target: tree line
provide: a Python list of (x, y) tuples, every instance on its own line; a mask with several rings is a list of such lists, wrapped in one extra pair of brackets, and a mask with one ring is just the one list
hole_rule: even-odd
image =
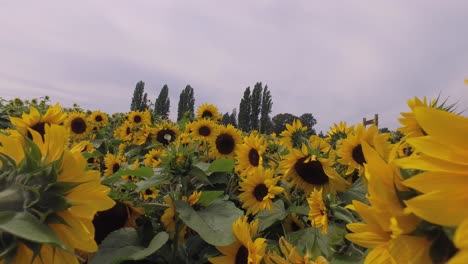
[[(294, 115), (290, 113), (281, 113), (271, 117), (273, 102), (271, 93), (267, 85), (263, 85), (262, 82), (257, 82), (252, 89), (249, 87), (246, 88), (239, 104), (239, 113), (235, 107), (231, 113), (225, 112), (220, 122), (225, 125), (230, 124), (245, 132), (249, 132), (255, 130), (266, 134), (275, 133), (279, 134), (286, 128), (286, 124), (290, 124), (296, 119), (300, 120), (304, 126), (308, 128), (310, 134), (317, 134), (313, 127), (318, 122), (311, 113), (305, 113), (299, 116)], [(169, 119), (170, 108), (169, 89), (166, 83), (162, 88), (159, 94), (153, 104), (148, 98), (148, 94), (144, 91), (145, 83), (139, 80), (135, 87), (130, 107), (130, 111), (139, 111), (150, 110), (154, 116), (164, 119)], [(188, 84), (180, 93), (177, 112), (177, 122), (185, 118), (189, 120), (193, 120), (195, 116), (195, 111), (194, 107), (195, 103), (194, 89)]]

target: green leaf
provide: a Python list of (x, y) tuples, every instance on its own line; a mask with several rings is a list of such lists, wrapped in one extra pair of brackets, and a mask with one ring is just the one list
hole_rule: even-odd
[(291, 213), (296, 213), (302, 215), (308, 215), (310, 210), (309, 206), (301, 205), (303, 206), (292, 206), (287, 210)]
[(224, 195), (224, 191), (203, 191), (198, 201), (196, 203), (206, 207), (207, 206), (219, 198)]
[(96, 150), (95, 151), (90, 153), (91, 152), (82, 152), (83, 157), (87, 159), (97, 157), (102, 157), (103, 155), (100, 151)]
[(164, 183), (168, 183), (169, 181), (168, 177), (164, 176), (161, 174), (155, 174), (154, 176), (143, 181), (141, 181), (136, 184), (137, 188), (134, 190), (137, 192), (139, 192), (147, 189), (152, 187), (156, 187), (161, 184)]
[(232, 172), (235, 166), (235, 164), (234, 160), (225, 158), (220, 158), (222, 159), (218, 159), (212, 162), (208, 169), (209, 172)]
[(305, 252), (307, 248), (308, 249), (312, 249), (312, 248), (316, 247), (316, 241), (317, 231), (314, 227), (310, 227), (310, 228), (301, 229), (301, 230), (294, 232), (286, 234), (286, 238), (291, 244), (296, 245), (296, 249), (300, 252)]
[(226, 246), (232, 243), (234, 240), (232, 232), (232, 226), (233, 222), (243, 215), (243, 211), (239, 210), (231, 201), (217, 201), (212, 203), (205, 208), (199, 211), (195, 211), (188, 203), (180, 201), (175, 201), (176, 210), (179, 214), (179, 216), (187, 226), (194, 230), (209, 244), (217, 246)]
[(199, 162), (194, 165), (194, 166), (199, 168), (205, 172), (207, 172), (211, 164), (212, 163), (203, 162)]
[(359, 179), (354, 182), (351, 188), (350, 188), (340, 195), (341, 198), (345, 204), (352, 204), (352, 200), (357, 200), (367, 204), (368, 202), (366, 198), (367, 189), (360, 177)]
[(91, 259), (90, 264), (109, 264), (118, 263), (121, 261), (125, 260), (125, 258), (144, 249), (139, 243), (138, 235), (136, 230), (132, 228), (121, 228), (109, 234), (102, 242), (99, 246), (99, 249), (95, 256)]
[(197, 167), (193, 167), (189, 173), (189, 175), (193, 175), (194, 176), (199, 180), (202, 182), (203, 182), (207, 183), (211, 185), (211, 183), (208, 178), (208, 175), (201, 169)]
[(273, 203), (273, 205), (272, 210), (264, 210), (260, 211), (257, 215), (257, 217), (259, 220), (259, 230), (261, 231), (265, 230), (277, 222), (282, 220), (287, 217), (288, 213), (285, 209), (283, 200), (278, 200)]
[(119, 180), (122, 176), (126, 175), (130, 175), (139, 177), (143, 177), (145, 178), (150, 177), (154, 175), (154, 172), (152, 168), (148, 167), (140, 167), (142, 168), (132, 169), (124, 169), (120, 170), (111, 176), (103, 180), (102, 181), (103, 184), (112, 184)]
[(169, 237), (169, 235), (165, 232), (160, 232), (152, 239), (147, 248), (144, 249), (135, 253), (134, 253), (127, 258), (125, 259), (130, 260), (141, 260), (149, 256), (154, 253), (159, 249), (168, 241)]
[(55, 245), (60, 247), (65, 249), (65, 247), (53, 231), (45, 224), (38, 221), (35, 217), (30, 214), (25, 212), (20, 212), (4, 211), (0, 213), (0, 230), (11, 234), (24, 239), (27, 240), (39, 243), (47, 243)]

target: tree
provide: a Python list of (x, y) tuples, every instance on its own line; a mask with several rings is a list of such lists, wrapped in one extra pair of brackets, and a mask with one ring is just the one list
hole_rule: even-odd
[(229, 118), (230, 118), (229, 123), (235, 127), (237, 127), (237, 119), (236, 121), (237, 117), (236, 119), (237, 115), (236, 109), (235, 107), (232, 111), (232, 112)]
[(253, 130), (259, 130), (260, 123), (259, 122), (259, 116), (261, 111), (262, 97), (262, 90), (263, 90), (261, 82), (257, 82), (254, 87), (252, 91), (251, 99), (250, 104), (251, 104), (250, 109), (251, 109), (250, 116), (250, 129)]
[(136, 85), (134, 91), (130, 108), (131, 111), (143, 111), (147, 109), (148, 108), (147, 99), (147, 95), (144, 91), (144, 87), (145, 83), (143, 81), (139, 81)]
[(179, 99), (178, 108), (178, 113), (177, 122), (185, 117), (191, 120), (193, 120), (194, 116), (194, 104), (195, 106), (194, 92), (193, 88), (189, 85), (187, 85), (185, 89), (181, 92)]
[(274, 132), (279, 135), (280, 133), (286, 129), (286, 124), (292, 124), (295, 119), (299, 119), (298, 117), (289, 113), (280, 113), (282, 114), (278, 114), (272, 118), (273, 126), (273, 132)]
[(225, 125), (226, 127), (230, 122), (230, 116), (228, 112), (226, 112), (223, 116), (223, 118), (221, 120), (221, 124)]
[(251, 109), (251, 100), (250, 87), (247, 87), (244, 92), (243, 98), (241, 100), (239, 108), (238, 121), (238, 125), (239, 129), (245, 132), (249, 132), (251, 129), (250, 123)]
[(299, 118), (301, 122), (303, 125), (304, 126), (308, 128), (308, 134), (311, 135), (315, 135), (316, 133), (315, 129), (313, 127), (317, 122), (317, 121), (311, 113), (303, 113)]
[(268, 86), (266, 85), (263, 90), (261, 104), (260, 123), (260, 127), (259, 131), (262, 133), (269, 134), (273, 131), (273, 126), (272, 121), (270, 117), (270, 114), (272, 110), (272, 99), (270, 91), (268, 90)]
[(159, 115), (160, 116), (164, 119), (168, 119), (169, 115), (170, 107), (170, 100), (168, 96), (168, 86), (165, 84), (161, 90), (155, 102), (154, 113), (155, 115)]

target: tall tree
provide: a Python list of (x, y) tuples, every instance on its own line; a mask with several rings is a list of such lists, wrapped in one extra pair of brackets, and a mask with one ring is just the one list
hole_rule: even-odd
[(156, 115), (160, 116), (164, 119), (168, 119), (169, 115), (170, 105), (170, 100), (168, 96), (168, 86), (165, 84), (161, 90), (155, 102), (154, 113)]
[(301, 122), (303, 125), (304, 126), (308, 128), (308, 133), (309, 135), (316, 134), (316, 132), (314, 128), (313, 127), (317, 122), (317, 121), (311, 113), (303, 113), (299, 118)]
[(247, 132), (251, 130), (250, 122), (251, 110), (251, 94), (250, 87), (247, 87), (244, 92), (243, 98), (241, 100), (239, 108), (238, 121), (238, 126), (242, 131)]
[(232, 114), (231, 112), (229, 119), (230, 117), (229, 123), (233, 125), (235, 127), (237, 127), (237, 112), (235, 107), (232, 111)]
[(194, 116), (194, 104), (195, 106), (194, 92), (193, 88), (189, 85), (187, 85), (185, 89), (181, 92), (179, 99), (178, 110), (178, 115), (177, 119), (178, 121), (184, 118), (185, 117), (191, 119), (189, 120), (193, 120)]
[(250, 129), (253, 130), (259, 130), (260, 123), (259, 122), (259, 116), (261, 111), (262, 95), (262, 90), (263, 90), (261, 82), (257, 82), (255, 85), (253, 90), (252, 91), (251, 100), (250, 125)]
[(278, 114), (272, 118), (273, 126), (273, 132), (274, 132), (279, 135), (282, 132), (286, 129), (286, 124), (292, 124), (295, 119), (299, 119), (298, 117), (289, 113), (280, 113), (282, 114)]
[(226, 127), (230, 122), (230, 116), (228, 112), (226, 112), (223, 116), (221, 120), (221, 124), (225, 125)]
[(130, 108), (131, 111), (143, 111), (148, 108), (147, 99), (147, 95), (148, 94), (144, 93), (144, 88), (145, 84), (143, 81), (139, 81), (136, 85), (134, 91)]
[(260, 123), (260, 127), (259, 131), (262, 133), (268, 134), (272, 132), (273, 130), (273, 126), (270, 114), (272, 110), (272, 106), (273, 104), (271, 94), (269, 90), (267, 84), (263, 89), (261, 104)]

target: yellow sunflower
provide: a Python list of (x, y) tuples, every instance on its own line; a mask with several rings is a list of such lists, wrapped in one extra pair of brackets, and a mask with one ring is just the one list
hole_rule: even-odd
[(349, 183), (344, 180), (335, 170), (333, 166), (335, 158), (333, 152), (327, 157), (318, 153), (310, 153), (311, 150), (303, 143), (301, 150), (296, 149), (292, 149), (290, 154), (281, 162), (281, 167), (285, 178), (291, 181), (291, 184), (308, 193), (312, 192), (314, 188), (324, 188), (325, 192), (334, 191), (343, 191), (348, 187)]
[[(67, 183), (74, 183), (78, 185), (62, 193), (59, 193), (60, 188), (49, 188), (43, 189), (51, 195), (62, 196), (66, 200), (67, 208), (57, 210), (49, 203), (37, 197), (34, 204), (40, 208), (29, 207), (24, 210), (36, 210), (35, 213), (46, 212), (55, 216), (43, 220), (69, 250), (65, 250), (46, 244), (40, 245), (39, 255), (34, 256), (33, 252), (26, 244), (34, 246), (32, 242), (25, 243), (19, 242), (13, 263), (79, 263), (76, 257), (72, 252), (76, 250), (87, 252), (95, 252), (98, 248), (94, 238), (94, 229), (92, 220), (96, 212), (105, 210), (111, 207), (116, 203), (108, 197), (109, 188), (101, 185), (99, 172), (94, 170), (86, 170), (86, 161), (81, 154), (83, 144), (68, 150), (69, 137), (65, 127), (45, 124), (43, 135), (30, 128), (31, 137), (34, 143), (41, 152), (41, 162), (39, 166), (59, 162), (60, 166), (54, 166), (59, 170), (56, 176), (43, 175), (45, 181), (53, 178), (57, 182), (45, 182), (48, 188), (54, 184)], [(61, 219), (61, 221), (52, 221), (48, 224), (47, 219)], [(2, 141), (0, 145), (8, 147), (9, 143)], [(16, 151), (14, 157), (18, 158)], [(47, 210), (43, 209), (51, 207)]]
[(146, 111), (132, 111), (129, 113), (128, 113), (126, 117), (129, 122), (136, 126), (145, 124), (149, 125), (151, 122), (151, 116), (148, 110), (144, 110)]
[(163, 146), (167, 146), (177, 138), (179, 134), (179, 130), (177, 126), (173, 123), (169, 121), (166, 120), (156, 126), (156, 128), (152, 131), (155, 141), (160, 142)]
[(45, 124), (61, 124), (64, 119), (66, 118), (67, 114), (63, 112), (58, 102), (54, 107), (50, 106), (45, 114), (41, 115), (39, 111), (34, 107), (30, 105), (30, 110), (29, 114), (23, 113), (21, 118), (11, 117), (10, 118), (11, 123), (15, 126), (16, 129), (24, 135), (26, 135), (30, 138), (32, 138), (31, 133), (27, 130), (30, 128), (42, 135), (44, 135), (45, 131)]
[(133, 139), (133, 144), (136, 145), (142, 145), (146, 143), (149, 136), (150, 136), (152, 129), (151, 127), (147, 125), (143, 125), (138, 128), (137, 131), (134, 132)]
[(308, 133), (307, 135), (308, 128), (302, 125), (301, 121), (297, 119), (293, 121), (292, 125), (290, 124), (286, 124), (286, 130), (282, 131), (280, 135), (282, 137), (280, 141), (281, 144), (289, 149), (294, 148), (300, 148), (302, 144), (306, 141), (307, 141)]
[(303, 257), (297, 252), (295, 247), (293, 247), (283, 236), (279, 240), (279, 245), (281, 252), (285, 258), (281, 257), (277, 252), (269, 252), (265, 259), (265, 264), (292, 264), (290, 263), (299, 264), (327, 264), (329, 263), (324, 257), (320, 256), (313, 260), (312, 255), (308, 251)]
[(296, 213), (291, 213), (289, 216), (284, 219), (284, 223), (283, 224), (285, 232), (285, 233), (289, 233), (298, 231), (305, 228), (305, 225), (303, 221), (298, 217)]
[(263, 155), (266, 149), (265, 139), (261, 136), (257, 134), (251, 133), (248, 137), (244, 137), (244, 143), (239, 146), (236, 152), (236, 161), (237, 165), (236, 167), (236, 171), (239, 171), (241, 176), (245, 176), (250, 174), (254, 169), (259, 167), (263, 167)]
[(466, 138), (468, 131), (468, 118), (434, 108), (422, 107), (416, 107), (414, 110), (415, 118), (427, 135), (423, 137), (410, 138), (406, 141), (415, 149), (415, 153), (406, 158), (396, 160), (395, 164), (404, 169), (418, 169), (426, 172), (416, 175), (404, 181), (405, 185), (423, 193), (405, 202), (409, 210), (418, 216), (432, 223), (447, 226), (455, 226), (460, 224), (468, 215), (466, 208), (468, 201), (468, 152), (468, 142)]
[(210, 119), (216, 122), (216, 121), (221, 120), (222, 116), (222, 115), (219, 114), (218, 111), (217, 107), (214, 105), (205, 103), (200, 106), (197, 111), (197, 115), (196, 118), (199, 119)]
[(421, 127), (417, 121), (415, 117), (414, 110), (417, 107), (436, 107), (436, 100), (431, 100), (429, 103), (426, 97), (424, 97), (422, 102), (417, 96), (412, 99), (408, 100), (408, 105), (412, 112), (403, 112), (400, 114), (404, 117), (399, 119), (399, 121), (403, 126), (397, 129), (406, 135), (402, 139), (407, 139), (413, 137), (417, 137), (426, 135), (426, 133)]
[[(165, 228), (167, 233), (169, 233), (171, 239), (174, 239), (176, 230), (176, 220), (177, 222), (175, 205), (173, 200), (169, 195), (165, 195), (164, 200), (169, 207), (166, 209), (161, 217), (161, 221), (163, 224)], [(178, 242), (182, 242), (185, 235), (187, 231), (187, 227), (184, 223), (179, 231), (178, 236)]]
[(338, 124), (335, 123), (332, 127), (331, 126), (327, 134), (326, 140), (330, 143), (331, 147), (332, 145), (335, 150), (338, 143), (341, 139), (346, 139), (348, 135), (354, 132), (354, 126), (348, 126), (346, 122), (341, 122)]
[(235, 153), (242, 141), (241, 132), (234, 127), (235, 126), (229, 125), (226, 126), (218, 125), (215, 131), (214, 137), (210, 140), (211, 151), (210, 153), (213, 158), (233, 158)]
[(104, 157), (104, 161), (105, 165), (106, 168), (104, 172), (104, 176), (108, 177), (116, 173), (120, 169), (121, 165), (125, 162), (125, 158), (121, 156), (115, 156), (115, 155), (108, 152)]
[(415, 215), (408, 213), (400, 201), (397, 192), (396, 186), (402, 185), (398, 183), (401, 179), (392, 166), (387, 163), (367, 142), (363, 142), (362, 147), (368, 161), (366, 165), (366, 171), (368, 182), (368, 193), (367, 197), (370, 205), (354, 200), (353, 207), (360, 215), (364, 223), (353, 223), (346, 226), (352, 233), (346, 235), (346, 238), (356, 244), (371, 249), (365, 260), (365, 263), (431, 263), (429, 255), (429, 249), (431, 241), (425, 237), (411, 235), (421, 221)]
[(256, 168), (245, 178), (243, 178), (239, 184), (241, 194), (239, 194), (239, 200), (243, 203), (242, 207), (247, 210), (247, 214), (251, 214), (255, 215), (260, 211), (266, 209), (271, 210), (272, 206), (272, 199), (274, 199), (276, 195), (283, 193), (284, 189), (281, 187), (277, 186), (278, 182), (281, 179), (278, 177), (274, 177), (274, 171), (269, 169)]
[(159, 190), (153, 187), (152, 187), (140, 192), (140, 198), (146, 201), (147, 200), (151, 199), (155, 199), (159, 194)]
[(203, 140), (210, 140), (213, 138), (216, 127), (217, 126), (215, 122), (209, 119), (201, 119), (191, 123), (190, 128), (190, 133), (193, 137), (194, 139)]
[(134, 133), (134, 125), (128, 121), (126, 121), (123, 123), (118, 127), (114, 130), (114, 134), (113, 134), (115, 138), (120, 139), (124, 141), (128, 141), (132, 140)]
[(161, 158), (167, 155), (166, 151), (162, 148), (156, 148), (151, 150), (145, 155), (144, 164), (146, 166), (154, 168), (158, 167), (162, 162), (162, 160)]
[(346, 175), (350, 174), (355, 170), (357, 170), (360, 176), (363, 175), (364, 169), (364, 164), (367, 162), (362, 150), (362, 144), (364, 141), (376, 149), (379, 154), (386, 160), (387, 160), (392, 147), (391, 143), (388, 140), (391, 134), (385, 133), (379, 134), (377, 127), (373, 125), (367, 129), (359, 123), (356, 130), (345, 139), (341, 140), (338, 146), (337, 154), (340, 158), (338, 162), (349, 167), (347, 167)]
[(314, 189), (310, 194), (309, 198), (307, 200), (310, 209), (309, 212), (309, 217), (312, 226), (317, 227), (321, 227), (322, 234), (326, 234), (328, 230), (328, 211), (326, 206), (323, 201), (322, 193), (323, 189), (318, 190)]
[(99, 127), (103, 127), (107, 125), (108, 121), (108, 119), (107, 114), (104, 113), (98, 110), (97, 111), (93, 111), (89, 117), (90, 122), (94, 124), (95, 126)]
[(71, 137), (75, 139), (81, 139), (87, 136), (91, 130), (91, 127), (89, 123), (85, 113), (81, 112), (73, 112), (75, 113), (70, 113), (64, 123), (65, 127), (67, 128), (70, 133)]
[(453, 241), (456, 247), (459, 251), (446, 263), (449, 264), (463, 264), (468, 263), (468, 218), (466, 218), (458, 227), (456, 231), (454, 236)]
[(260, 264), (265, 254), (265, 250), (267, 245), (264, 238), (256, 238), (254, 242), (253, 237), (257, 236), (258, 228), (258, 218), (249, 224), (246, 216), (240, 218), (233, 223), (233, 232), (235, 240), (230, 246), (215, 246), (224, 256), (209, 258), (209, 261), (214, 264), (236, 264), (241, 263)]

